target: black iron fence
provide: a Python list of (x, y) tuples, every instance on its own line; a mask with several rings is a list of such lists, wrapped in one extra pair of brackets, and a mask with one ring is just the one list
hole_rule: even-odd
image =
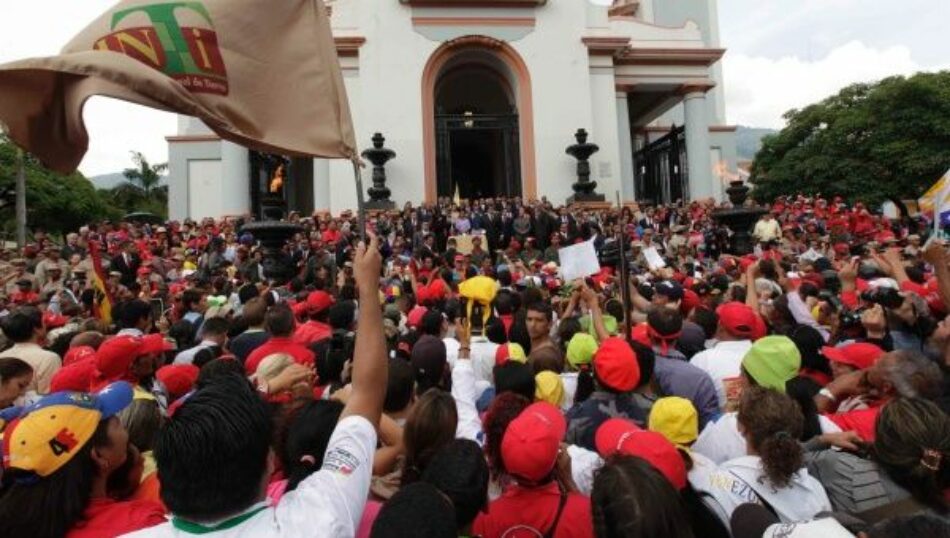
[(687, 158), (684, 127), (673, 126), (669, 133), (638, 150), (633, 154), (636, 199), (642, 203), (653, 204), (668, 204), (689, 198)]

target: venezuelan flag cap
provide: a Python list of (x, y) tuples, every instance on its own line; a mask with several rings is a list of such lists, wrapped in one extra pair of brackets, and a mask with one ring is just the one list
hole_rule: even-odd
[(20, 411), (20, 415), (5, 424), (3, 444), (3, 468), (30, 471), (41, 477), (50, 476), (72, 459), (93, 436), (100, 422), (115, 415), (127, 407), (133, 399), (133, 390), (130, 384), (120, 381), (108, 385), (96, 393), (72, 392), (58, 392), (47, 396)]

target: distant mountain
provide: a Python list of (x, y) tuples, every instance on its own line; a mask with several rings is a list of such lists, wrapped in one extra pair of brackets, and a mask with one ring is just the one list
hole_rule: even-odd
[(755, 155), (761, 147), (761, 139), (767, 135), (778, 133), (778, 131), (774, 129), (749, 127), (739, 125), (737, 129), (736, 134), (737, 156), (740, 161), (746, 160), (750, 161), (754, 159)]
[[(120, 172), (115, 173), (105, 174), (89, 177), (88, 179), (93, 184), (96, 189), (111, 189), (126, 181), (125, 176)], [(163, 176), (159, 184), (160, 186), (167, 184), (167, 178)]]

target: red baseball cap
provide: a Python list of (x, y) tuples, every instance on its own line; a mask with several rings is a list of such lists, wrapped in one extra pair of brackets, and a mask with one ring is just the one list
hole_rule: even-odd
[(426, 287), (426, 294), (429, 299), (436, 301), (442, 300), (446, 298), (449, 290), (445, 282), (440, 278), (431, 281)]
[(839, 347), (826, 346), (822, 348), (822, 354), (830, 360), (836, 362), (849, 365), (862, 370), (870, 367), (886, 352), (875, 344), (859, 342)]
[(694, 291), (688, 287), (684, 287), (683, 294), (683, 298), (681, 302), (680, 309), (684, 316), (689, 314), (694, 308), (698, 307), (701, 303), (699, 295)]
[(60, 314), (56, 314), (50, 311), (46, 311), (42, 317), (43, 326), (48, 329), (63, 327), (69, 322), (69, 318)]
[(756, 314), (754, 310), (746, 304), (734, 301), (723, 304), (716, 309), (716, 313), (719, 318), (719, 324), (732, 335), (747, 338), (751, 338), (755, 332), (756, 326)]
[(594, 369), (599, 380), (610, 389), (620, 392), (632, 391), (640, 382), (640, 370), (636, 355), (631, 347), (623, 338), (613, 337), (603, 340), (593, 358)]
[(307, 311), (311, 314), (315, 314), (324, 311), (335, 303), (334, 298), (328, 293), (321, 290), (311, 292), (307, 297), (306, 302)]
[(537, 402), (524, 409), (509, 425), (504, 434), (501, 445), (501, 457), (507, 471), (513, 476), (533, 481), (541, 480), (549, 474), (556, 464), (559, 448), (567, 429), (566, 419), (557, 408), (546, 402)]
[(598, 429), (595, 436), (595, 446), (601, 457), (606, 458), (616, 453), (639, 457), (647, 461), (663, 474), (678, 491), (686, 487), (687, 479), (687, 472), (684, 460), (677, 448), (660, 433), (642, 429), (632, 422), (621, 418), (612, 418), (604, 422)]
[(174, 401), (191, 391), (197, 380), (200, 370), (198, 367), (192, 364), (171, 364), (159, 368), (156, 373), (156, 377), (166, 388), (169, 394), (170, 400)]
[[(63, 367), (67, 366), (95, 356), (96, 350), (90, 346), (77, 346), (68, 349), (64, 356), (62, 364)], [(87, 387), (84, 391), (88, 391)]]
[(83, 360), (74, 362), (59, 369), (52, 377), (50, 383), (50, 393), (65, 391), (82, 392), (89, 392), (94, 378), (96, 374), (96, 361), (91, 356)]
[(643, 322), (636, 325), (631, 328), (631, 339), (636, 342), (638, 342), (648, 347), (652, 346), (649, 335), (649, 328), (647, 322)]
[(118, 380), (123, 378), (131, 365), (133, 360), (141, 356), (152, 354), (174, 349), (174, 345), (164, 340), (161, 334), (151, 334), (140, 337), (128, 335), (116, 336), (105, 341), (96, 352), (96, 363), (100, 379), (105, 380)]
[(418, 305), (411, 309), (407, 316), (407, 326), (411, 328), (415, 328), (419, 326), (421, 322), (423, 317), (428, 311), (426, 307)]

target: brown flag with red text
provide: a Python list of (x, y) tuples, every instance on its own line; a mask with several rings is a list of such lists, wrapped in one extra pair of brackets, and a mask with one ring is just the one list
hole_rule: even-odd
[(0, 121), (12, 139), (51, 169), (65, 173), (75, 170), (87, 150), (88, 138), (82, 118), (82, 105), (92, 95), (103, 95), (200, 118), (221, 137), (260, 151), (293, 155), (357, 159), (355, 137), (328, 17), (321, 0), (123, 0), (91, 23), (56, 56), (23, 60), (0, 66)]

